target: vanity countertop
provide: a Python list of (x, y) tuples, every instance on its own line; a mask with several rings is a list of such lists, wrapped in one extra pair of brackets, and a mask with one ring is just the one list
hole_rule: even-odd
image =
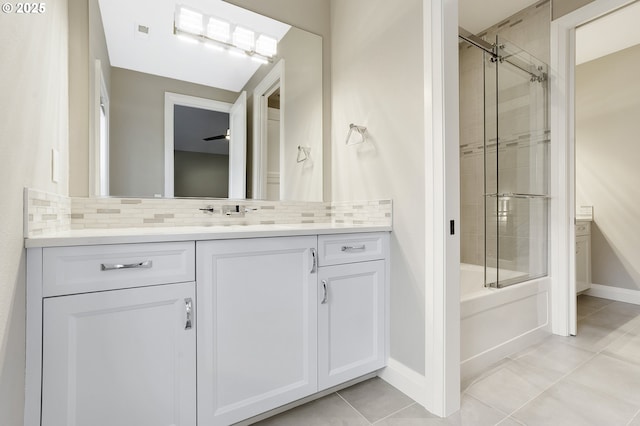
[(207, 226), (161, 227), (138, 228), (88, 229), (63, 231), (43, 236), (25, 238), (25, 248), (73, 246), (90, 245), (163, 242), (192, 240), (196, 241), (207, 240), (292, 236), (392, 231), (391, 226), (351, 225), (324, 223), (313, 223), (311, 224), (283, 224), (249, 225)]

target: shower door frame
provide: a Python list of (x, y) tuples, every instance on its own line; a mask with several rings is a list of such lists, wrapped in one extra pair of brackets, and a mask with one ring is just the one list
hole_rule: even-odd
[(550, 251), (552, 262), (550, 270), (552, 278), (552, 333), (565, 336), (577, 334), (577, 311), (575, 257), (575, 95), (575, 31), (577, 27), (625, 6), (635, 2), (635, 0), (595, 0), (590, 3), (558, 19), (551, 22), (551, 59), (550, 68), (552, 73), (551, 96), (551, 137), (553, 142), (551, 146), (551, 232), (554, 237), (551, 241)]

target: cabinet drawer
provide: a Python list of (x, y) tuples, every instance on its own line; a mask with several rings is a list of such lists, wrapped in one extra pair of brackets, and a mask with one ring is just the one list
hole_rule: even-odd
[(575, 226), (575, 232), (576, 236), (579, 236), (590, 235), (590, 223), (588, 222), (577, 222)]
[(195, 281), (195, 244), (191, 242), (106, 245), (77, 247), (47, 248), (43, 249), (43, 297), (136, 287), (161, 284)]
[(388, 246), (388, 234), (384, 233), (362, 233), (358, 234), (324, 235), (318, 237), (319, 261), (319, 265), (323, 266), (366, 261), (383, 259), (387, 256)]

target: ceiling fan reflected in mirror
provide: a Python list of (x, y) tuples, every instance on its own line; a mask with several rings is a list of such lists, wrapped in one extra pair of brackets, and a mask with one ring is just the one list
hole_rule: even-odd
[(226, 133), (222, 135), (213, 136), (206, 138), (202, 139), (205, 141), (210, 141), (226, 139), (226, 140), (230, 140), (230, 129), (227, 129)]

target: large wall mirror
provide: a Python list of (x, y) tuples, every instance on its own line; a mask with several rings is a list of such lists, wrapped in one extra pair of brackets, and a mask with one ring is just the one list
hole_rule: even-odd
[[(90, 101), (90, 186), (92, 195), (131, 197), (200, 197), (322, 201), (322, 41), (321, 37), (219, 0), (88, 0), (89, 21)], [(262, 53), (258, 45), (266, 40), (267, 53)], [(276, 45), (276, 54), (268, 53)]]

